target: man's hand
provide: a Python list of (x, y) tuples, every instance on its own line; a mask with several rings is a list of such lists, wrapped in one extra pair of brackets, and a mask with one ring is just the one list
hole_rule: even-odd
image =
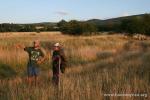
[(22, 44), (15, 44), (15, 47), (18, 49), (24, 49), (26, 47)]
[(43, 62), (41, 61), (37, 61), (37, 64), (41, 64)]
[(45, 61), (45, 57), (40, 57), (38, 61), (36, 62), (39, 64), (43, 63)]

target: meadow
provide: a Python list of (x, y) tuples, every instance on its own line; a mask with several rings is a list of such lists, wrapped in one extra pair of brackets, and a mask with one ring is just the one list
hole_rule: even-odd
[[(1, 33), (0, 36), (0, 100), (146, 100), (150, 99), (149, 92), (150, 94), (150, 39), (144, 40), (143, 41), (135, 40), (132, 38), (117, 34), (111, 35), (105, 35), (83, 36), (75, 36), (63, 35), (59, 32), (44, 32), (38, 33), (31, 32), (27, 33)], [(40, 66), (41, 72), (38, 86), (29, 87), (26, 81), (26, 69), (28, 58), (28, 54), (24, 50), (17, 48), (16, 44), (23, 44), (27, 46), (32, 46), (32, 42), (37, 39), (40, 40), (46, 55), (46, 61)], [(52, 84), (52, 80), (51, 51), (52, 45), (56, 42), (60, 42), (65, 51), (67, 59), (67, 66), (65, 74), (61, 74), (60, 87), (59, 89)], [(130, 94), (127, 96), (112, 96), (110, 95), (123, 94), (125, 95)]]

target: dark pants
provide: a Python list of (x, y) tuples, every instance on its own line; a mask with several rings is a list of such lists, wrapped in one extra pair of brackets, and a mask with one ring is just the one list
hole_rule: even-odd
[(53, 78), (52, 78), (54, 83), (57, 85), (59, 84), (59, 65), (53, 65)]

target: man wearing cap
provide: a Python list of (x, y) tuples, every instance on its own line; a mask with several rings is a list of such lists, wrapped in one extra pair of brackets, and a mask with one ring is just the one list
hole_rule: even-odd
[(24, 52), (25, 51), (28, 53), (29, 57), (27, 68), (28, 80), (28, 81), (30, 85), (33, 84), (34, 81), (36, 86), (38, 78), (39, 70), (39, 66), (44, 60), (44, 54), (41, 49), (40, 46), (40, 42), (37, 40), (33, 42), (33, 47), (26, 47), (22, 45), (19, 46), (20, 48), (24, 48)]
[(53, 81), (57, 86), (59, 84), (59, 80), (60, 72), (64, 73), (65, 71), (66, 61), (64, 51), (61, 47), (59, 43), (55, 43), (53, 49), (52, 59), (52, 63), (53, 69), (52, 67), (53, 73)]

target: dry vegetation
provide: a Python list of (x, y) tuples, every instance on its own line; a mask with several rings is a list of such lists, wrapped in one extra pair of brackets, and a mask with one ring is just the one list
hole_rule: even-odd
[[(122, 35), (110, 35), (88, 36), (81, 36), (75, 37), (71, 36), (63, 35), (57, 32), (53, 33), (12, 33), (0, 34), (0, 96), (0, 100), (105, 100), (139, 100), (150, 99), (149, 95), (150, 91), (150, 41), (149, 39), (141, 41), (135, 40), (130, 38), (126, 38)], [(26, 82), (26, 67), (28, 58), (27, 53), (20, 49), (16, 49), (16, 44), (21, 43), (27, 46), (31, 46), (33, 40), (39, 39), (42, 45), (45, 50), (45, 53), (50, 54), (50, 48), (54, 42), (60, 42), (65, 49), (66, 54), (68, 61), (68, 66), (65, 74), (61, 75), (61, 85), (59, 89), (52, 84), (51, 81), (52, 74), (51, 69), (51, 63), (50, 56), (47, 56), (47, 60), (41, 67), (42, 71), (40, 75), (40, 81), (38, 86), (34, 87), (30, 87)], [(128, 96), (121, 97), (109, 96), (104, 96), (104, 94), (110, 94), (108, 93), (131, 94), (148, 94), (146, 95), (137, 97), (133, 96), (132, 97)]]

